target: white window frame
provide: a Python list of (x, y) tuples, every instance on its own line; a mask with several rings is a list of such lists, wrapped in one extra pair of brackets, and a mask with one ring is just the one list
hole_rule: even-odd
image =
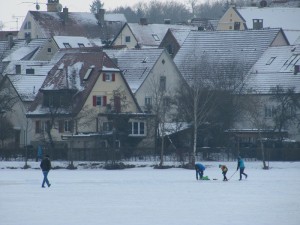
[[(146, 125), (145, 121), (138, 121), (134, 120), (136, 121), (130, 121), (129, 123), (131, 126), (131, 133), (129, 133), (129, 136), (146, 136)], [(143, 124), (143, 129), (141, 125), (141, 124)], [(136, 126), (138, 127), (135, 127)]]

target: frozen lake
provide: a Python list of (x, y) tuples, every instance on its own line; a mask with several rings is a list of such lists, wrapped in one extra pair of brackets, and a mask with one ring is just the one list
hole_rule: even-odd
[[(221, 171), (218, 166), (221, 162), (202, 162), (207, 168), (204, 175), (219, 180), (197, 181), (193, 170), (175, 168), (162, 170), (158, 170), (148, 167), (120, 170), (88, 169), (69, 170), (63, 169), (51, 170), (48, 177), (52, 185), (50, 188), (41, 188), (42, 174), (36, 162), (28, 162), (33, 168), (25, 170), (19, 168), (15, 169), (7, 169), (6, 166), (22, 166), (25, 162), (6, 162), (0, 161), (0, 225), (96, 225), (187, 225), (192, 224), (223, 225), (300, 225), (300, 162), (270, 162), (271, 170), (262, 170), (262, 162), (245, 162), (246, 166), (245, 172), (249, 175), (247, 180), (238, 181), (239, 177), (237, 172), (229, 182), (223, 182)], [(225, 162), (229, 169), (228, 178), (236, 171), (236, 162)], [(58, 165), (58, 162), (52, 162), (53, 166)]]

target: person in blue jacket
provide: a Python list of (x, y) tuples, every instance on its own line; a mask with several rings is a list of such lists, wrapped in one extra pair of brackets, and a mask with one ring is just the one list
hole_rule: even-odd
[(205, 166), (200, 163), (197, 163), (195, 164), (196, 176), (197, 181), (199, 176), (201, 180), (203, 177), (204, 172), (205, 168)]
[(242, 180), (242, 175), (244, 175), (247, 180), (248, 175), (245, 173), (244, 172), (245, 167), (243, 159), (239, 156), (238, 159), (237, 170), (241, 169), (240, 170), (240, 179), (238, 180)]

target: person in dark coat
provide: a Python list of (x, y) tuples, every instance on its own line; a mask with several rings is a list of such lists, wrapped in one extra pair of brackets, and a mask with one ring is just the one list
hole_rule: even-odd
[(43, 177), (42, 188), (46, 187), (45, 186), (45, 182), (49, 188), (52, 185), (49, 182), (48, 177), (47, 179), (48, 175), (48, 174), (51, 168), (51, 163), (49, 155), (46, 155), (43, 159), (40, 164), (40, 167), (42, 170), (44, 178)]
[(205, 166), (200, 163), (197, 163), (195, 164), (196, 176), (197, 181), (199, 176), (201, 180), (203, 177), (204, 172), (205, 168)]
[(238, 160), (237, 170), (241, 169), (240, 170), (240, 179), (238, 180), (242, 180), (242, 175), (244, 175), (247, 180), (248, 175), (245, 173), (244, 174), (245, 165), (243, 160), (239, 155)]

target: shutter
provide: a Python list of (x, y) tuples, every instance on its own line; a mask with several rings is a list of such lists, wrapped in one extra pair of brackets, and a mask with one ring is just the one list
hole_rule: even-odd
[(107, 96), (103, 96), (103, 106), (106, 106), (107, 102)]
[(64, 122), (65, 121), (61, 120), (59, 122), (59, 133), (63, 133), (64, 131)]
[(112, 73), (112, 81), (115, 81), (115, 73)]
[(103, 81), (106, 81), (106, 75), (107, 74), (103, 73)]
[(97, 100), (96, 96), (93, 96), (93, 106), (96, 106), (96, 100)]

